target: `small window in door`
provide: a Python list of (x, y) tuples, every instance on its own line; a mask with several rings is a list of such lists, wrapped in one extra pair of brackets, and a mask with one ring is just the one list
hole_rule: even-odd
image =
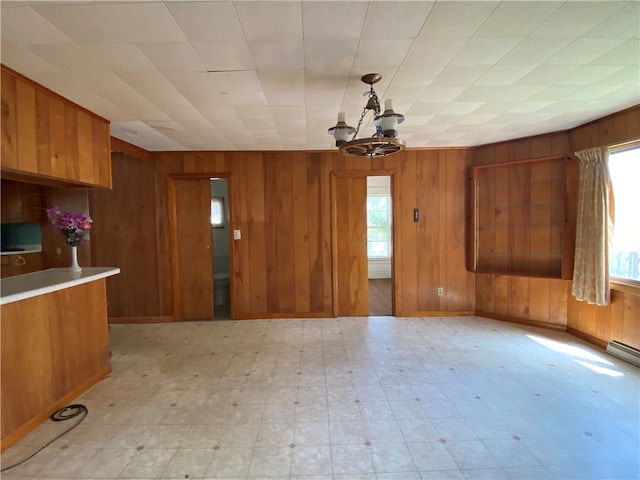
[(224, 228), (226, 225), (225, 211), (224, 204), (224, 197), (215, 197), (211, 199), (211, 224), (213, 228)]

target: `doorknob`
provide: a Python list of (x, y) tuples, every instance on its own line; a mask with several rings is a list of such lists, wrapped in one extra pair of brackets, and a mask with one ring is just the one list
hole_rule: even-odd
[(210, 245), (207, 244), (206, 247), (207, 250), (210, 250)]

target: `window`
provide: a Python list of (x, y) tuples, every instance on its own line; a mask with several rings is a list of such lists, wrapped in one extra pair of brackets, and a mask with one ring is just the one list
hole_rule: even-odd
[(225, 227), (225, 214), (224, 201), (223, 197), (216, 197), (211, 199), (211, 223), (212, 227), (217, 228), (221, 228)]
[(367, 254), (369, 258), (386, 258), (391, 257), (391, 195), (367, 195)]
[(615, 199), (615, 221), (610, 259), (610, 276), (614, 278), (636, 281), (640, 281), (640, 225), (638, 211), (638, 205), (640, 205), (640, 190), (637, 185), (640, 178), (640, 146), (636, 145), (629, 148), (612, 151), (609, 158), (609, 168)]

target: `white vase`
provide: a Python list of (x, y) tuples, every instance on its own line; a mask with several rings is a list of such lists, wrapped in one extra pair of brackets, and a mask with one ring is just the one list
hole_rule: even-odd
[(81, 272), (82, 270), (78, 263), (77, 252), (77, 246), (71, 246), (71, 265), (69, 269), (72, 272)]

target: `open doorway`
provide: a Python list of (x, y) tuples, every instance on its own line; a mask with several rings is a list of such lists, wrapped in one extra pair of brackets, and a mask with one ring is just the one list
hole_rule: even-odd
[(231, 259), (228, 205), (228, 183), (226, 178), (210, 178), (211, 192), (211, 225), (213, 265), (213, 279), (214, 319), (230, 319), (231, 306), (230, 289), (230, 269)]
[(367, 181), (367, 198), (366, 202), (367, 220), (367, 247), (369, 310), (369, 316), (392, 316), (392, 283), (393, 227), (391, 185), (391, 176), (368, 176)]

